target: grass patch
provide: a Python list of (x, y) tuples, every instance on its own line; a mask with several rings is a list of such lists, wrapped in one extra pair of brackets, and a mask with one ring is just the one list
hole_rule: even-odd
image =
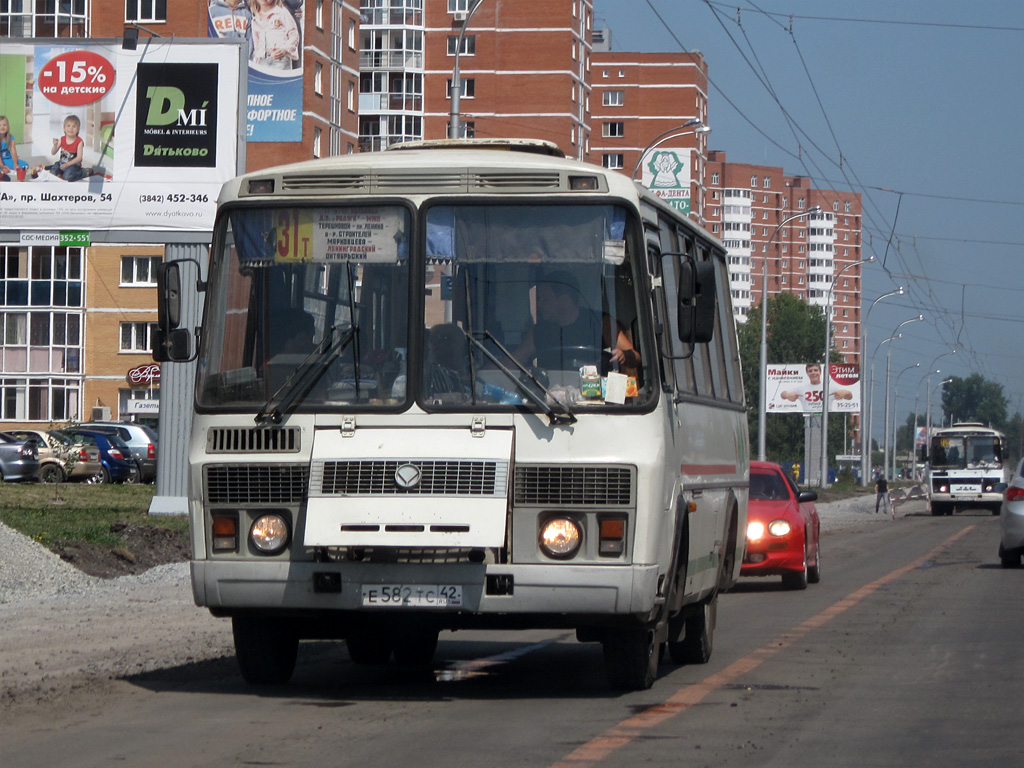
[(149, 526), (187, 531), (188, 523), (185, 516), (148, 515), (148, 511), (154, 491), (154, 485), (93, 485), (65, 483), (57, 486), (35, 483), (28, 484), (0, 482), (0, 521), (49, 548), (81, 542), (86, 542), (102, 546), (115, 546), (119, 540), (110, 527), (116, 523)]

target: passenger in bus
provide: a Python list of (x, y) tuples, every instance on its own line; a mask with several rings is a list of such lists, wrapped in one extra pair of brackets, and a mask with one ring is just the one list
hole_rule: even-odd
[(426, 389), (429, 396), (464, 394), (468, 392), (468, 356), (466, 335), (455, 325), (450, 323), (440, 323), (427, 330), (427, 344)]
[(570, 357), (574, 362), (589, 354), (596, 358), (583, 363), (597, 364), (601, 349), (610, 350), (602, 364), (602, 373), (618, 369), (634, 374), (640, 364), (639, 354), (632, 344), (622, 325), (607, 315), (600, 317), (585, 306), (575, 280), (569, 273), (559, 271), (550, 273), (536, 285), (536, 322), (525, 330), (523, 341), (514, 354), (518, 359), (545, 369), (575, 367), (566, 362)]

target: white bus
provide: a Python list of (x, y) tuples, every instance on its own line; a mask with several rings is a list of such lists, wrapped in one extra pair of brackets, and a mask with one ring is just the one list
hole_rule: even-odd
[(929, 463), (928, 489), (931, 514), (936, 516), (950, 514), (958, 507), (982, 507), (990, 509), (996, 516), (1000, 513), (1003, 495), (1002, 490), (997, 490), (997, 485), (1003, 482), (1002, 447), (1004, 435), (979, 423), (957, 423), (951, 427), (934, 431), (930, 439), (929, 452), (925, 458)]
[(579, 641), (602, 642), (609, 682), (616, 688), (641, 689), (652, 685), (665, 643), (677, 663), (708, 661), (719, 593), (734, 584), (742, 562), (749, 474), (747, 423), (724, 249), (718, 241), (621, 174), (564, 158), (552, 143), (509, 141), (422, 142), (388, 151), (313, 161), (253, 173), (228, 182), (220, 197), (200, 330), (179, 326), (185, 263), (172, 261), (161, 269), (157, 359), (198, 361), (189, 460), (193, 590), (196, 604), (231, 620), (242, 676), (251, 683), (281, 683), (291, 676), (301, 638), (343, 638), (355, 663), (430, 664), (440, 630), (475, 628), (573, 628)]

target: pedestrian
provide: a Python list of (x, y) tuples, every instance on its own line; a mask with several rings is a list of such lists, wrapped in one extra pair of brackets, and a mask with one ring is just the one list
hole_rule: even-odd
[(876, 499), (876, 504), (875, 513), (879, 513), (879, 505), (882, 504), (883, 508), (883, 512), (889, 511), (890, 504), (888, 487), (886, 478), (884, 474), (879, 474), (878, 478), (875, 485)]

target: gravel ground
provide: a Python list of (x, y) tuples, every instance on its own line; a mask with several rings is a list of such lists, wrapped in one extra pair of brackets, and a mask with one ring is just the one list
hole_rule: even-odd
[[(234, 653), (229, 622), (214, 618), (193, 604), (187, 564), (163, 565), (137, 575), (108, 580), (86, 575), (35, 542), (0, 523), (0, 644), (5, 662), (0, 666), (0, 712), (48, 705), (71, 690), (141, 673), (220, 657)], [(824, 537), (853, 526), (890, 523), (888, 516), (874, 514), (874, 494), (817, 505)], [(897, 506), (898, 517), (912, 508), (917, 513), (920, 501)]]

